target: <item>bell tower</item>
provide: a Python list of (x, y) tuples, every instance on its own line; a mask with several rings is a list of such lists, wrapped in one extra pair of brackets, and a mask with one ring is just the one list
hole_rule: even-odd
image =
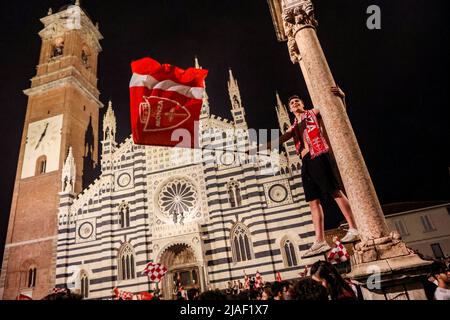
[(62, 187), (61, 177), (65, 161), (69, 153), (77, 170), (73, 172), (73, 190), (75, 194), (82, 190), (84, 167), (87, 163), (94, 167), (98, 162), (98, 133), (99, 109), (103, 106), (99, 99), (100, 94), (97, 88), (97, 68), (98, 56), (102, 49), (99, 42), (102, 38), (98, 28), (79, 5), (79, 0), (73, 5), (65, 6), (55, 13), (50, 9), (47, 16), (41, 19), (44, 27), (39, 33), (41, 40), (41, 50), (36, 74), (31, 81), (31, 87), (23, 92), (28, 96), (28, 102), (13, 194), (0, 285), (0, 299), (13, 299), (20, 293), (26, 294), (35, 299), (39, 299), (49, 294), (55, 283), (55, 271), (59, 193)]

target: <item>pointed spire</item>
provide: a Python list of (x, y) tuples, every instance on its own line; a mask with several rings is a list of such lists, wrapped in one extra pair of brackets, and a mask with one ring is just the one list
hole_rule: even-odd
[(228, 87), (230, 100), (232, 108), (231, 112), (232, 112), (234, 123), (237, 128), (247, 128), (245, 117), (245, 110), (243, 106), (239, 87), (238, 82), (235, 78), (231, 69), (229, 69), (229, 76)]
[(229, 72), (229, 76), (228, 87), (232, 108), (233, 109), (238, 109), (242, 107), (241, 100), (240, 92), (237, 80), (235, 79), (232, 71), (230, 67)]
[(279, 118), (288, 119), (289, 119), (289, 115), (287, 111), (286, 107), (283, 103), (279, 95), (278, 91), (276, 91), (276, 98), (277, 104), (276, 108), (277, 114)]
[(75, 162), (73, 154), (73, 150), (70, 146), (69, 151), (62, 172), (62, 192), (74, 192), (75, 187), (76, 169)]
[(52, 15), (53, 13), (53, 11), (51, 7), (50, 7), (48, 11), (48, 15)]
[(199, 69), (203, 69), (202, 68), (199, 63), (198, 57), (196, 55), (195, 57), (195, 68)]
[[(201, 113), (201, 118), (209, 117), (210, 113), (209, 99), (208, 95), (206, 91), (206, 80), (205, 82), (205, 89), (203, 93), (203, 101)], [(197, 56), (196, 55), (194, 60), (195, 66), (195, 68), (198, 69), (203, 69), (199, 62), (199, 60)]]
[(283, 106), (283, 104), (279, 95), (278, 91), (276, 91), (277, 106), (279, 107)]
[(235, 79), (234, 80), (234, 76), (231, 68), (229, 68), (229, 81), (233, 83), (233, 82), (236, 83), (237, 83)]
[(116, 127), (116, 119), (115, 114), (112, 107), (112, 102), (111, 99), (108, 103), (108, 108), (103, 120), (103, 124), (104, 140), (111, 140), (115, 141)]
[(80, 0), (76, 0), (75, 3), (76, 6), (80, 6)]
[(276, 98), (277, 104), (275, 107), (276, 110), (280, 128), (282, 133), (286, 132), (287, 128), (291, 127), (291, 123), (288, 111), (285, 105), (282, 101), (280, 97), (278, 92), (276, 92)]

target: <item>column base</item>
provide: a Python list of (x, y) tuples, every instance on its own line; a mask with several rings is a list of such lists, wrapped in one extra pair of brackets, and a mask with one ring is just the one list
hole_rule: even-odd
[(402, 256), (408, 255), (412, 252), (401, 239), (398, 233), (392, 232), (389, 236), (358, 242), (354, 247), (354, 254), (355, 264), (360, 264)]
[(356, 263), (352, 263), (352, 272), (346, 275), (361, 286), (363, 296), (365, 300), (427, 300), (423, 284), (427, 279), (427, 275), (429, 274), (432, 261), (423, 260), (416, 254), (410, 253), (406, 255), (381, 259), (368, 262)]

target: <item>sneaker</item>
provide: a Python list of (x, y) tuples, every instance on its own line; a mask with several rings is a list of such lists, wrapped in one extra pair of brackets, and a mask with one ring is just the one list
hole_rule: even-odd
[(341, 240), (342, 243), (350, 243), (358, 241), (360, 238), (359, 239), (359, 234), (358, 230), (350, 228), (347, 233)]
[(328, 251), (332, 249), (331, 248), (326, 241), (322, 241), (324, 242), (316, 242), (310, 247), (302, 257), (302, 258), (306, 258), (316, 256)]

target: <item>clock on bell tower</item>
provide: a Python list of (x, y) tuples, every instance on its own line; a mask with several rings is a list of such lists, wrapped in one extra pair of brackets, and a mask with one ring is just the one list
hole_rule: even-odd
[[(31, 87), (23, 92), (28, 96), (28, 102), (13, 194), (2, 271), (0, 279), (0, 299), (13, 299), (20, 293), (32, 295), (33, 299), (39, 299), (49, 294), (55, 283), (57, 228), (57, 219), (61, 186), (61, 173), (69, 148), (72, 147), (77, 173), (75, 181), (75, 193), (82, 191), (84, 163), (98, 163), (98, 127), (99, 109), (103, 106), (99, 99), (100, 94), (97, 88), (97, 66), (98, 56), (101, 51), (100, 42), (102, 35), (77, 1), (75, 5), (65, 6), (55, 13), (51, 11), (41, 21), (45, 27), (38, 33), (42, 41), (37, 73), (31, 80)], [(93, 141), (89, 141), (91, 161), (86, 162), (86, 136), (93, 136)]]

